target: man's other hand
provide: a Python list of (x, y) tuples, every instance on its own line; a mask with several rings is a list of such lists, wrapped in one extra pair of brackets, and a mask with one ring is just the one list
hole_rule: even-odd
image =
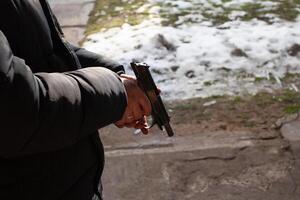
[(147, 116), (151, 115), (151, 104), (147, 97), (138, 85), (135, 77), (129, 75), (123, 74), (122, 73), (121, 78), (121, 79), (125, 87), (127, 94), (127, 106), (125, 111), (121, 119), (115, 123), (116, 126), (120, 128), (126, 127), (140, 129), (145, 134), (147, 134), (149, 129), (147, 122)]

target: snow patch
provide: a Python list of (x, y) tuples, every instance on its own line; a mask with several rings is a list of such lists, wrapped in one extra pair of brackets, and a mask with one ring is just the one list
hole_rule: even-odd
[[(277, 19), (271, 24), (255, 19), (247, 22), (238, 20), (226, 22), (220, 26), (214, 26), (208, 21), (201, 21), (201, 15), (192, 15), (199, 18), (199, 23), (184, 23), (176, 27), (160, 25), (163, 19), (154, 17), (135, 26), (125, 24), (119, 28), (113, 28), (96, 34), (90, 35), (84, 45), (88, 50), (105, 55), (122, 63), (130, 74), (129, 64), (133, 59), (145, 62), (150, 65), (155, 80), (163, 92), (166, 99), (181, 99), (195, 97), (205, 97), (213, 95), (231, 95), (247, 93), (254, 93), (263, 88), (269, 90), (275, 87), (281, 87), (280, 79), (287, 73), (300, 73), (300, 55), (292, 56), (287, 52), (294, 44), (300, 44), (300, 17), (294, 22), (288, 22)], [(186, 9), (193, 6), (192, 1), (167, 1), (179, 9)], [(278, 83), (272, 86), (254, 83), (256, 77), (275, 79)], [(244, 15), (244, 11), (235, 11), (229, 16), (232, 20)], [(226, 6), (231, 6), (245, 1), (235, 0), (224, 4)], [(159, 13), (160, 7), (156, 6), (150, 9), (150, 13)], [(269, 2), (268, 6), (274, 6), (273, 2)], [(223, 2), (214, 0), (214, 4)], [(155, 0), (156, 4), (160, 0)], [(198, 2), (207, 2), (203, 0)]]

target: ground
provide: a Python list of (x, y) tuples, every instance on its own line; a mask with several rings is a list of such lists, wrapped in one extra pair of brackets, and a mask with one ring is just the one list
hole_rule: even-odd
[[(297, 200), (299, 195), (298, 187), (299, 167), (298, 160), (299, 146), (298, 126), (300, 122), (298, 116), (300, 93), (288, 90), (271, 93), (262, 92), (254, 96), (240, 97), (212, 97), (204, 99), (199, 98), (166, 103), (172, 119), (172, 125), (176, 134), (174, 138), (169, 138), (155, 127), (151, 131), (149, 136), (135, 135), (133, 129), (116, 129), (113, 125), (100, 131), (106, 149), (107, 165), (104, 175), (104, 183), (106, 184), (105, 195), (107, 199), (148, 199), (176, 200), (181, 199), (197, 200), (201, 199), (216, 200), (242, 200), (246, 199), (253, 200)], [(290, 127), (290, 123), (296, 123)], [(286, 138), (283, 134), (287, 134)]]
[[(270, 94), (269, 90), (260, 92), (255, 95), (227, 96), (213, 96), (206, 98), (195, 98), (165, 102), (171, 117), (171, 123), (175, 131), (175, 137), (170, 138), (154, 127), (148, 136), (134, 134), (134, 130), (128, 129), (118, 129), (112, 125), (99, 131), (104, 144), (106, 153), (106, 165), (103, 177), (104, 193), (105, 199), (110, 200), (152, 200), (156, 199), (163, 200), (203, 200), (298, 200), (300, 195), (300, 139), (299, 135), (300, 123), (299, 113), (300, 103), (300, 95), (297, 89), (300, 85), (298, 74), (287, 74), (281, 81), (282, 86)], [(93, 9), (94, 1), (68, 0), (52, 0), (55, 11), (61, 21), (67, 37), (72, 38), (75, 43), (84, 38), (85, 27), (88, 21), (95, 23), (97, 14), (95, 9), (89, 19), (87, 14)], [(298, 5), (300, 1), (279, 1), (281, 10), (272, 11), (289, 20), (294, 20), (295, 13), (293, 3)], [(250, 4), (245, 8), (251, 14), (257, 16), (262, 12), (256, 4)], [(230, 9), (211, 17), (217, 22), (228, 18)], [(272, 77), (268, 79), (256, 77), (253, 81), (260, 82), (269, 81), (277, 82)], [(297, 55), (300, 48), (296, 45), (291, 50), (290, 55)], [(99, 28), (90, 24), (86, 33), (92, 32)], [(235, 50), (234, 54), (243, 56), (243, 52)], [(207, 82), (203, 85), (210, 87), (214, 82)], [(69, 13), (65, 12), (65, 8), (72, 8)], [(176, 20), (177, 15), (169, 18)], [(166, 24), (175, 22), (171, 20), (166, 22)], [(78, 18), (74, 13), (81, 13)], [(130, 1), (134, 4), (141, 1)], [(108, 0), (101, 3), (107, 4)], [(296, 87), (290, 87), (292, 83)], [(129, 12), (131, 7), (126, 8)], [(246, 15), (244, 20), (248, 20)]]

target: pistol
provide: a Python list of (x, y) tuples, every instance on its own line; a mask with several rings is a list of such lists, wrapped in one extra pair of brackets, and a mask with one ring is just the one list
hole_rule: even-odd
[(173, 130), (170, 124), (170, 118), (167, 112), (161, 97), (154, 81), (152, 77), (149, 69), (150, 67), (145, 63), (136, 62), (132, 62), (131, 67), (135, 74), (139, 87), (143, 90), (150, 102), (152, 106), (152, 114), (153, 123), (151, 127), (155, 125), (156, 124), (159, 128), (159, 129), (163, 131), (165, 129), (169, 137), (172, 137), (174, 134)]

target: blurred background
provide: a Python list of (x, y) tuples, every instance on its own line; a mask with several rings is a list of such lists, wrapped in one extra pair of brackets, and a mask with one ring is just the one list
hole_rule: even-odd
[(162, 93), (162, 97), (166, 101), (176, 136), (171, 139), (154, 127), (149, 136), (134, 135), (134, 130), (119, 130), (112, 126), (100, 131), (106, 150), (107, 162), (104, 177), (105, 200), (145, 199), (176, 200), (182, 199), (193, 200), (242, 200), (247, 199), (252, 200), (288, 200), (299, 199), (300, 170), (298, 160), (300, 149), (299, 123), (298, 115), (300, 107), (300, 0), (103, 0), (49, 0), (68, 40), (89, 50), (109, 57), (123, 64), (129, 74), (133, 74), (128, 64), (134, 59), (150, 64), (152, 74)]

